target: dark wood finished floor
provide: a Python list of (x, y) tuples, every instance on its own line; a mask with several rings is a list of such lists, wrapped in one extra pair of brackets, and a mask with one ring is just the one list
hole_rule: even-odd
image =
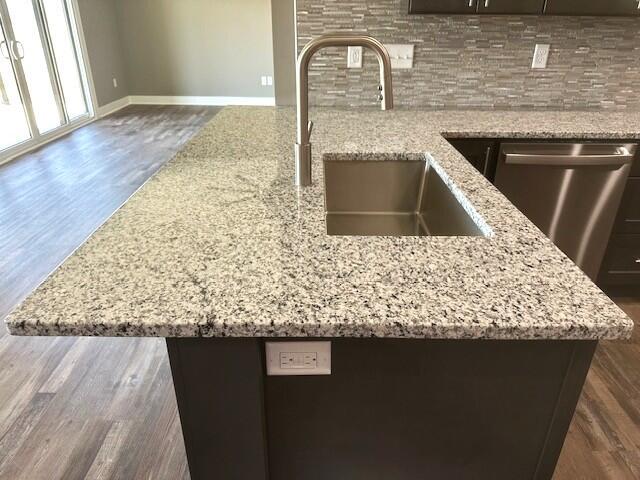
[[(10, 337), (0, 324), (0, 479), (188, 479), (188, 471), (164, 340), (156, 339), (30, 338)], [(1, 319), (178, 149), (200, 126), (215, 114), (216, 109), (189, 107), (131, 107), (0, 168), (0, 315)], [(640, 334), (636, 332), (630, 342), (603, 342), (599, 347), (554, 479), (558, 480), (594, 479), (640, 479)], [(640, 322), (640, 300), (623, 298), (616, 300), (636, 320)]]

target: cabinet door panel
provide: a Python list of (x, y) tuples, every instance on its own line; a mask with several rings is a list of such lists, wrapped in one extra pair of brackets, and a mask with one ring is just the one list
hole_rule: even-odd
[(632, 16), (640, 16), (640, 0), (610, 0), (606, 1), (600, 0), (548, 0), (545, 10), (545, 14), (554, 15), (583, 15), (606, 16), (617, 16), (621, 15)]
[(495, 160), (496, 144), (493, 140), (481, 139), (460, 139), (448, 139), (449, 143), (464, 156), (466, 160), (470, 163), (481, 173), (492, 181), (495, 173)]
[(630, 175), (632, 177), (640, 177), (640, 148), (638, 148), (638, 150), (636, 154)]
[(620, 207), (618, 217), (618, 221), (616, 227), (616, 232), (623, 233), (635, 233), (640, 234), (640, 178), (631, 178), (628, 182)]
[(522, 0), (518, 1), (510, 0), (478, 0), (478, 12), (484, 14), (542, 14), (544, 7), (544, 0)]
[(614, 235), (611, 239), (601, 271), (600, 282), (605, 285), (640, 285), (640, 235)]
[(410, 0), (409, 5), (409, 13), (418, 14), (475, 14), (477, 7), (477, 0)]

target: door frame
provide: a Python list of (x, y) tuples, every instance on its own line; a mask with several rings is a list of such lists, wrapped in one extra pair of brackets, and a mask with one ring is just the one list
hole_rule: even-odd
[[(95, 121), (97, 111), (97, 98), (89, 60), (87, 47), (79, 9), (78, 0), (65, 0), (67, 8), (69, 24), (71, 28), (71, 33), (77, 52), (77, 57), (81, 80), (87, 105), (87, 114), (83, 115), (44, 134), (39, 134), (33, 131), (30, 123), (31, 138), (6, 149), (0, 153), (0, 165), (8, 162), (21, 155), (37, 148), (51, 141), (68, 134), (74, 130)], [(30, 117), (32, 109), (26, 105), (30, 100), (28, 90), (24, 92), (20, 89), (26, 115)], [(15, 68), (22, 68), (18, 62), (13, 62)], [(35, 119), (29, 117), (29, 121), (35, 125)], [(49, 73), (55, 76), (55, 70)], [(34, 2), (34, 9), (37, 3)], [(37, 18), (37, 23), (41, 21)]]
[(31, 138), (18, 143), (13, 147), (9, 147), (6, 151), (37, 138), (38, 134), (34, 129), (34, 125), (36, 125), (36, 121), (32, 106), (29, 90), (24, 88), (24, 83), (25, 76), (23, 67), (21, 62), (15, 60), (15, 53), (12, 44), (15, 37), (12, 24), (9, 18), (9, 13), (3, 0), (0, 0), (0, 28), (2, 29), (8, 56), (8, 60), (11, 65), (17, 89), (22, 105), (22, 107), (29, 132)]

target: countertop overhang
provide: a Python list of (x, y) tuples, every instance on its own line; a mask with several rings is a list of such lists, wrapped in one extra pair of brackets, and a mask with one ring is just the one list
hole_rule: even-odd
[[(173, 159), (152, 178), (5, 319), (13, 335), (144, 336), (179, 337), (373, 337), (455, 339), (530, 339), (589, 340), (629, 338), (634, 323), (531, 223), (442, 137), (640, 139), (640, 112), (400, 111), (313, 109), (314, 131), (312, 135), (314, 186), (298, 190), (293, 186), (295, 114), (291, 108), (230, 107), (223, 110)], [(429, 155), (477, 217), (486, 224), (489, 237), (346, 237), (326, 235), (324, 219), (322, 153), (354, 154)]]

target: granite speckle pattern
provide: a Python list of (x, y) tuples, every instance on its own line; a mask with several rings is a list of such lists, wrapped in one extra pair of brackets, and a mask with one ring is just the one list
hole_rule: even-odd
[[(227, 107), (7, 318), (8, 329), (14, 335), (335, 337), (546, 339), (609, 339), (629, 337), (633, 322), (443, 139), (441, 132), (460, 136), (578, 138), (640, 138), (640, 114), (484, 112), (369, 111), (313, 110), (314, 186), (299, 191), (293, 187), (293, 146), (295, 117), (290, 108)], [(346, 237), (326, 235), (324, 220), (322, 154), (427, 156), (485, 227), (488, 237)]]

